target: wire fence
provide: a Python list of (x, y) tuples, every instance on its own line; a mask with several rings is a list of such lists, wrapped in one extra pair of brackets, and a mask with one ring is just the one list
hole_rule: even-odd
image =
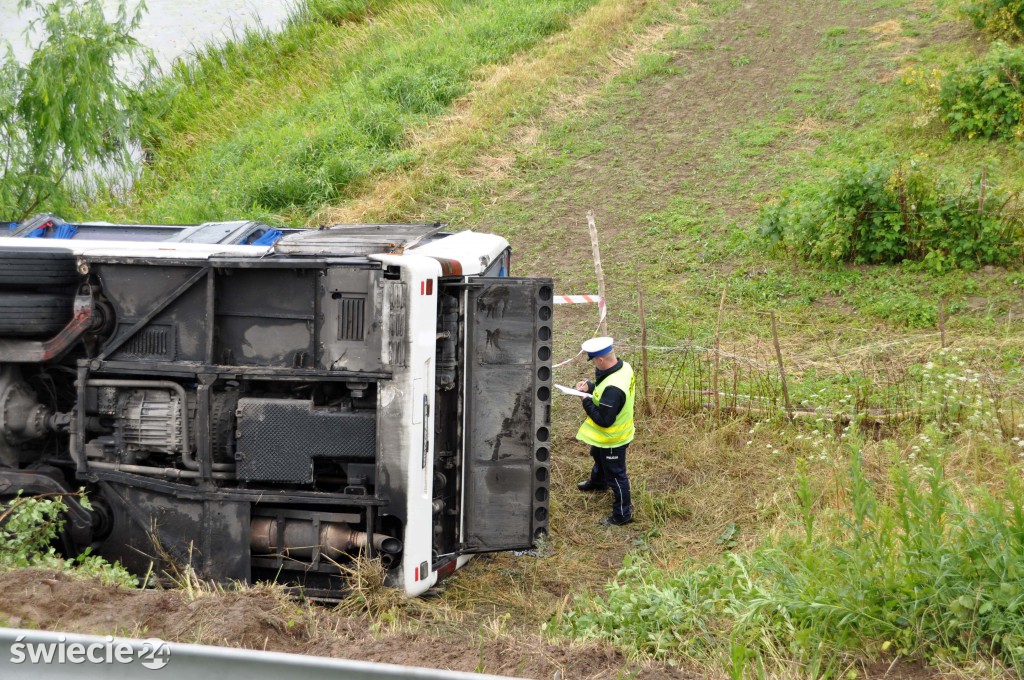
[[(881, 426), (907, 424), (921, 428), (928, 422), (994, 433), (1009, 439), (1024, 435), (1024, 379), (1018, 366), (1008, 365), (997, 343), (974, 346), (943, 347), (948, 339), (944, 329), (888, 338), (840, 348), (826, 347), (789, 351), (772, 339), (768, 313), (763, 328), (748, 328), (742, 344), (723, 342), (719, 334), (681, 340), (647, 329), (618, 325), (624, 339), (615, 341), (620, 354), (628, 356), (638, 374), (641, 412), (649, 417), (698, 412), (764, 418), (821, 419), (841, 423), (857, 422)], [(646, 344), (632, 339), (653, 336)]]

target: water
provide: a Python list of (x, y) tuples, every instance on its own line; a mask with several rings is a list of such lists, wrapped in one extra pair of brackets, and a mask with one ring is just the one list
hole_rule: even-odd
[[(174, 59), (194, 52), (197, 47), (216, 42), (223, 42), (232, 32), (261, 25), (272, 30), (277, 30), (282, 26), (294, 4), (293, 0), (148, 0), (147, 7), (135, 36), (140, 42), (152, 49), (161, 68), (166, 69)], [(18, 12), (18, 0), (0, 0), (0, 41), (10, 42), (19, 61), (26, 61), (38, 42), (39, 36), (29, 36), (30, 47), (26, 42), (26, 30), (33, 16), (30, 11)], [(104, 6), (112, 17), (117, 5), (116, 1), (104, 0)], [(135, 4), (129, 1), (129, 9)]]

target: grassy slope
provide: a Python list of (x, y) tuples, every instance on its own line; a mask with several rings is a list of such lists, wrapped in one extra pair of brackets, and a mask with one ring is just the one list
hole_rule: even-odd
[[(976, 364), (997, 374), (1007, 390), (1019, 390), (1021, 271), (1004, 269), (936, 275), (911, 266), (859, 267), (825, 270), (763, 251), (753, 235), (756, 210), (794, 181), (813, 178), (849, 155), (909, 151), (966, 178), (986, 159), (994, 163), (996, 181), (1019, 183), (1019, 157), (1007, 143), (952, 143), (933, 121), (922, 120), (922, 102), (899, 82), (904, 69), (921, 65), (945, 68), (979, 49), (975, 35), (953, 17), (922, 2), (767, 3), (751, 7), (721, 1), (666, 17), (667, 36), (583, 106), (512, 128), (489, 151), (503, 159), (491, 173), (480, 173), (471, 163), (421, 168), (415, 177), (398, 177), (331, 214), (398, 217), (441, 214), (459, 226), (494, 229), (512, 238), (521, 273), (552, 273), (565, 293), (593, 289), (584, 214), (593, 208), (602, 227), (604, 266), (609, 282), (613, 334), (637, 345), (636, 282), (644, 287), (652, 336), (657, 345), (711, 344), (723, 283), (730, 287), (722, 326), (724, 346), (733, 353), (763, 355), (771, 338), (764, 312), (778, 311), (783, 350), (796, 369), (793, 392), (817, 405), (840, 403), (853, 375), (884, 381), (936, 355), (938, 300), (947, 298), (947, 334)], [(539, 566), (501, 555), (490, 570), (470, 571), (449, 588), (449, 600), (476, 611), (494, 597), (496, 611), (513, 611), (513, 621), (537, 624), (563, 605), (563, 596), (600, 584), (628, 549), (649, 550), (662, 565), (714, 554), (729, 525), (740, 527), (738, 545), (749, 545), (790, 511), (796, 458), (810, 459), (817, 488), (841, 488), (846, 454), (829, 425), (790, 426), (733, 421), (721, 425), (696, 417), (677, 418), (669, 409), (643, 421), (644, 437), (631, 449), (642, 522), (624, 535), (594, 528), (607, 500), (578, 497), (571, 485), (584, 475), (589, 461), (572, 438), (574, 409), (559, 411), (553, 521), (557, 529), (554, 557)], [(964, 474), (962, 483), (992, 482), (1014, 446), (965, 436), (953, 443), (953, 468)], [(871, 474), (880, 482), (892, 460), (907, 457), (918, 442), (911, 427), (885, 442), (864, 444)], [(584, 311), (560, 311), (561, 357), (591, 332), (593, 320)], [(667, 353), (652, 359), (653, 370), (670, 373), (674, 357)], [(584, 367), (564, 368), (560, 380), (569, 383)], [(907, 341), (895, 346), (870, 346), (893, 338)], [(574, 574), (570, 588), (561, 574)]]
[[(921, 0), (846, 0), (830, 4), (795, 0), (677, 2), (601, 0), (557, 34), (472, 72), (471, 91), (450, 110), (407, 120), (393, 152), (405, 160), (396, 168), (378, 167), (340, 192), (343, 200), (318, 212), (319, 220), (441, 218), (458, 226), (499, 231), (513, 240), (519, 274), (553, 274), (561, 292), (589, 292), (594, 288), (584, 213), (594, 209), (601, 232), (613, 333), (627, 347), (638, 345), (637, 286), (644, 290), (651, 341), (656, 345), (712, 344), (723, 284), (730, 285), (721, 327), (724, 350), (760, 360), (771, 356), (766, 310), (776, 310), (795, 399), (817, 405), (840, 405), (854, 375), (881, 383), (935, 357), (938, 301), (947, 297), (947, 334), (976, 367), (991, 371), (1005, 390), (1019, 390), (1023, 273), (1001, 269), (938, 275), (906, 266), (821, 269), (763, 250), (753, 236), (757, 208), (795, 181), (816, 177), (849, 155), (910, 151), (966, 177), (986, 159), (993, 164), (992, 178), (1012, 184), (1020, 182), (1020, 155), (1003, 142), (950, 142), (900, 76), (910, 66), (946, 68), (979, 49), (977, 36), (948, 12)], [(824, 505), (839, 503), (845, 456), (838, 433), (823, 423), (714, 421), (702, 415), (683, 414), (675, 400), (656, 397), (641, 424), (642, 435), (631, 451), (639, 522), (626, 530), (598, 529), (608, 499), (576, 495), (573, 485), (589, 465), (582, 448), (571, 440), (577, 413), (568, 405), (556, 412), (552, 555), (543, 560), (504, 555), (484, 559), (451, 582), (442, 599), (427, 608), (389, 609), (384, 619), (413, 627), (439, 624), (470, 632), (486, 624), (530, 632), (568, 605), (574, 592), (595, 591), (618, 569), (627, 550), (647, 551), (663, 566), (718, 554), (723, 530), (738, 526), (737, 547), (749, 547), (765, 532), (788, 522), (797, 457), (809, 458), (816, 486), (838, 490)], [(311, 85), (292, 81), (283, 69), (267, 85), (250, 81), (214, 106), (242, 120), (243, 134), (213, 123), (224, 116), (185, 118), (159, 179), (141, 186), (143, 212), (152, 217), (202, 218), (196, 201), (213, 187), (217, 154), (295, 111), (291, 95), (302, 101), (333, 66), (300, 50), (288, 58), (310, 63)], [(963, 474), (962, 484), (993, 481), (1013, 445), (953, 435), (953, 468)], [(881, 481), (894, 457), (909, 456), (918, 432), (908, 427), (890, 432), (888, 441), (865, 443), (869, 475)], [(569, 356), (594, 325), (588, 310), (559, 310), (559, 356)], [(654, 386), (668, 384), (677, 355), (668, 351), (651, 357)], [(371, 28), (359, 27), (336, 43), (339, 64)], [(571, 364), (556, 377), (570, 383), (585, 367)], [(317, 120), (299, 115), (317, 140)], [(907, 340), (898, 346), (875, 346), (890, 337)], [(256, 104), (267, 104), (268, 112), (252, 117)], [(301, 219), (310, 203), (289, 214)]]
[(506, 0), (472, 3), (461, 0), (426, 0), (422, 2), (365, 2), (351, 3), (371, 6), (352, 20), (346, 16), (294, 22), (278, 39), (250, 33), (243, 48), (212, 49), (193, 68), (178, 68), (167, 84), (167, 97), (153, 97), (169, 107), (148, 130), (155, 161), (137, 184), (132, 210), (154, 220), (197, 221), (228, 218), (243, 213), (277, 222), (305, 220), (319, 205), (342, 198), (377, 174), (416, 164), (416, 155), (404, 142), (411, 131), (429, 124), (471, 89), (482, 68), (497, 66), (567, 28), (570, 20), (591, 5), (593, 0), (562, 0), (524, 5)]

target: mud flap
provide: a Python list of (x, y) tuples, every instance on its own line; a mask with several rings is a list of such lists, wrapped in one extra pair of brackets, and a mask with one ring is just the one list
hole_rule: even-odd
[(466, 332), (466, 387), (463, 468), (463, 499), (461, 553), (475, 553), (530, 548), (548, 531), (550, 464), (550, 430), (552, 307), (553, 287), (550, 279), (480, 279), (468, 290)]

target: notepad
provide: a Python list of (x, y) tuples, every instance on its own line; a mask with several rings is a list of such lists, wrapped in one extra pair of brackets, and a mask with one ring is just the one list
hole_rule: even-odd
[(553, 385), (563, 393), (569, 395), (581, 397), (592, 397), (592, 395), (586, 392), (584, 392), (558, 384)]

